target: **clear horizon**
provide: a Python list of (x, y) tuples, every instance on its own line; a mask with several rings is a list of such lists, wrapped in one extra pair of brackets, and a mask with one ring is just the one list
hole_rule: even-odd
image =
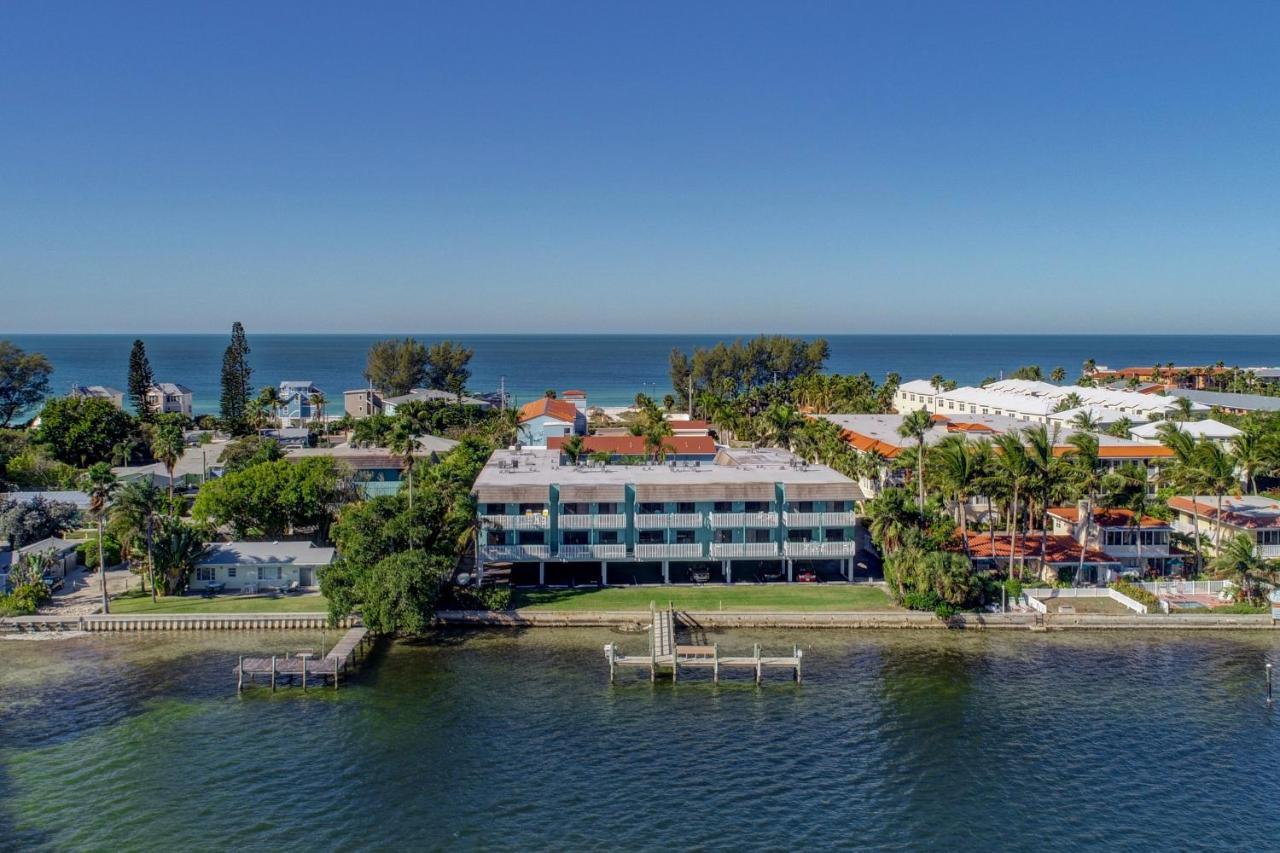
[[(0, 138), (0, 323), (22, 335), (173, 327), (217, 335), (238, 319), (260, 334), (387, 334), (404, 324), (451, 330), (416, 334), (754, 334), (742, 328), (792, 334), (1269, 334), (1280, 305), (1280, 124), (1277, 120), (1279, 6), (1267, 3), (977, 6), (936, 1), (906, 7), (719, 3), (604, 8), (589, 3), (428, 5), (394, 2), (363, 10), (285, 2), (253, 10), (121, 4), (12, 2), (0, 9), (0, 105), (13, 120)], [(812, 332), (815, 316), (841, 332)]]

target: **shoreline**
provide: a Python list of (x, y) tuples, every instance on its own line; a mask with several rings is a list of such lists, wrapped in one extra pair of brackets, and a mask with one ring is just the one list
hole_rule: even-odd
[[(677, 625), (699, 629), (765, 628), (770, 629), (836, 629), (843, 630), (882, 629), (1052, 632), (1071, 630), (1132, 630), (1179, 631), (1228, 630), (1277, 630), (1280, 626), (1269, 614), (1110, 615), (1104, 614), (964, 613), (944, 621), (925, 611), (676, 611)], [(92, 633), (116, 633), (149, 631), (292, 630), (328, 627), (325, 613), (249, 613), (241, 614), (176, 614), (96, 615), (74, 618), (51, 616), (10, 617), (0, 621), (5, 640), (37, 636), (82, 636)], [(584, 628), (607, 628), (642, 631), (651, 619), (651, 611), (566, 611), (525, 609), (505, 611), (439, 611), (436, 622), (442, 627), (523, 629)], [(347, 628), (360, 625), (358, 617), (344, 618), (338, 627)]]

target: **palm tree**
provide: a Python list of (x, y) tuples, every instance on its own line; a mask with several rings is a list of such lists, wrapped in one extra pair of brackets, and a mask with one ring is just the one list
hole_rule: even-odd
[(1205, 476), (1205, 484), (1210, 494), (1216, 495), (1217, 506), (1214, 545), (1216, 550), (1220, 549), (1223, 526), (1222, 521), (1222, 504), (1225, 495), (1239, 490), (1239, 484), (1235, 462), (1231, 455), (1214, 442), (1203, 437), (1196, 445), (1196, 454), (1199, 460), (1199, 465)]
[(1090, 410), (1085, 409), (1080, 411), (1075, 414), (1070, 422), (1070, 426), (1074, 429), (1087, 433), (1096, 433), (1102, 428), (1101, 420), (1093, 416)]
[(670, 448), (667, 440), (674, 434), (669, 422), (660, 417), (649, 422), (646, 426), (643, 433), (645, 450), (655, 461), (662, 462), (665, 458)]
[(154, 544), (154, 561), (165, 584), (166, 596), (181, 592), (192, 571), (206, 552), (207, 548), (200, 531), (176, 519), (169, 518), (164, 521)]
[(1256, 493), (1256, 475), (1259, 470), (1267, 465), (1269, 453), (1265, 436), (1260, 427), (1250, 421), (1245, 423), (1244, 428), (1241, 433), (1233, 437), (1231, 444), (1231, 452), (1244, 477), (1244, 483), (1248, 493)]
[(169, 498), (172, 502), (174, 492), (174, 470), (184, 451), (184, 442), (182, 432), (178, 427), (171, 424), (165, 424), (154, 430), (151, 438), (150, 447), (153, 456), (164, 465), (168, 479), (168, 490)]
[(791, 449), (792, 443), (799, 432), (805, 419), (788, 406), (780, 404), (774, 404), (768, 408), (762, 416), (760, 433), (762, 438), (775, 446)]
[(1107, 434), (1113, 437), (1122, 438), (1129, 438), (1134, 425), (1132, 420), (1126, 416), (1119, 419), (1113, 423), (1107, 430)]
[(401, 460), (407, 479), (410, 513), (413, 508), (413, 468), (416, 455), (419, 449), (418, 443), (420, 435), (415, 424), (410, 419), (398, 417), (387, 438), (387, 449)]
[(1081, 407), (1083, 403), (1082, 399), (1078, 393), (1074, 392), (1070, 392), (1061, 399), (1054, 409), (1055, 413), (1062, 412)]
[(585, 451), (584, 440), (582, 436), (578, 435), (572, 435), (563, 442), (560, 447), (561, 452), (565, 455), (572, 464), (576, 465), (579, 461)]
[(107, 591), (104, 541), (104, 522), (109, 505), (119, 483), (106, 462), (100, 462), (91, 466), (82, 476), (83, 490), (89, 495), (89, 511), (96, 521), (98, 544), (98, 567), (100, 573), (103, 614), (109, 613), (109, 600)]
[(1144, 575), (1146, 567), (1142, 551), (1142, 536), (1141, 525), (1150, 507), (1148, 492), (1147, 474), (1145, 468), (1135, 463), (1126, 463), (1105, 476), (1103, 488), (1106, 492), (1106, 501), (1108, 506), (1127, 510), (1130, 514), (1129, 525), (1135, 533), (1139, 569)]
[(1017, 547), (1018, 519), (1020, 515), (1019, 493), (1022, 487), (1027, 484), (1031, 473), (1031, 465), (1020, 433), (1015, 430), (997, 436), (994, 443), (996, 451), (996, 467), (1011, 490), (1012, 498), (1009, 516), (1010, 543), (1010, 561), (1012, 565), (1015, 552), (1018, 556), (1018, 578), (1022, 573), (1023, 558)]
[(1178, 397), (1175, 401), (1173, 410), (1174, 420), (1183, 422), (1191, 420), (1193, 408), (1192, 401), (1186, 397)]
[(967, 512), (967, 503), (971, 496), (980, 472), (977, 463), (977, 459), (968, 441), (960, 435), (949, 435), (932, 447), (929, 453), (931, 469), (936, 479), (953, 500), (956, 508), (956, 517), (960, 528), (965, 554), (969, 555)]
[(930, 413), (924, 409), (918, 409), (904, 416), (897, 429), (897, 433), (900, 437), (915, 440), (917, 444), (917, 463), (918, 501), (922, 511), (925, 505), (925, 454), (924, 450), (926, 436), (933, 427), (934, 422)]
[(144, 537), (152, 599), (156, 601), (156, 575), (153, 554), (153, 530), (155, 521), (160, 515), (165, 505), (163, 494), (150, 480), (136, 480), (125, 484), (119, 491), (112, 507), (112, 518), (125, 526), (132, 536), (128, 538)]
[(1066, 370), (1060, 366), (1053, 369), (1050, 374), (1050, 379), (1055, 383), (1062, 383), (1066, 377)]
[(887, 556), (895, 552), (900, 548), (907, 533), (919, 524), (920, 512), (907, 491), (899, 488), (890, 488), (885, 490), (877, 497), (867, 503), (867, 513), (869, 521), (869, 532), (882, 555)]
[(1066, 483), (1066, 471), (1061, 460), (1055, 455), (1056, 433), (1052, 437), (1044, 424), (1027, 430), (1024, 434), (1027, 458), (1030, 465), (1031, 481), (1038, 499), (1037, 507), (1039, 511), (1041, 535), (1040, 540), (1040, 563), (1043, 571), (1047, 547), (1048, 510), (1052, 502), (1062, 491)]
[(1078, 493), (1084, 496), (1086, 503), (1085, 511), (1080, 520), (1082, 527), (1082, 539), (1078, 566), (1075, 581), (1078, 584), (1083, 571), (1085, 555), (1090, 539), (1093, 511), (1097, 492), (1101, 488), (1103, 476), (1103, 467), (1100, 459), (1098, 438), (1087, 432), (1078, 432), (1071, 435), (1067, 440), (1073, 451), (1070, 462), (1074, 485)]
[(1249, 534), (1241, 533), (1233, 537), (1219, 553), (1213, 562), (1214, 571), (1231, 579), (1240, 591), (1239, 597), (1251, 601), (1261, 597), (1259, 580), (1274, 580), (1278, 574), (1275, 563), (1264, 560), (1258, 552), (1255, 541)]
[(325, 419), (325, 408), (327, 404), (327, 400), (323, 392), (317, 390), (311, 393), (308, 398), (313, 414), (313, 419), (319, 423), (323, 423)]
[(1202, 547), (1196, 496), (1206, 489), (1206, 476), (1200, 465), (1196, 445), (1192, 438), (1175, 423), (1167, 421), (1160, 423), (1156, 430), (1160, 441), (1174, 452), (1174, 465), (1170, 474), (1176, 488), (1190, 492), (1193, 507), (1192, 516), (1194, 543), (1197, 572), (1203, 565)]
[(278, 422), (278, 416), (281, 400), (278, 388), (274, 386), (268, 386), (261, 389), (255, 402), (256, 416), (268, 422)]

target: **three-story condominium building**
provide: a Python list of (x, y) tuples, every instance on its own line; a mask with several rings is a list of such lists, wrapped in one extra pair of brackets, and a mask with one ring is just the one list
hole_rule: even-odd
[(1169, 507), (1176, 512), (1174, 528), (1180, 532), (1190, 534), (1197, 532), (1208, 539), (1211, 551), (1225, 547), (1230, 539), (1241, 534), (1247, 535), (1255, 543), (1259, 556), (1269, 560), (1280, 558), (1280, 500), (1260, 495), (1228, 496), (1197, 495), (1193, 496), (1175, 496), (1168, 499)]
[(590, 462), (572, 464), (555, 446), (495, 452), (473, 486), (484, 531), (480, 557), (486, 562), (512, 562), (514, 582), (543, 584), (590, 583), (614, 584), (775, 580), (852, 578), (862, 536), (856, 520), (856, 505), (863, 497), (855, 482), (825, 466), (806, 464), (786, 451), (721, 449), (707, 462), (697, 452), (631, 464)]

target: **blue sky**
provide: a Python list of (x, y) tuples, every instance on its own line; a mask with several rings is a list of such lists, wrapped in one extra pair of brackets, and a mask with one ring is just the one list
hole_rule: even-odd
[(234, 318), (259, 331), (1274, 332), (1280, 296), (1280, 4), (1270, 3), (482, 3), (58, 3), (8, 1), (0, 12), (0, 331), (223, 331)]

